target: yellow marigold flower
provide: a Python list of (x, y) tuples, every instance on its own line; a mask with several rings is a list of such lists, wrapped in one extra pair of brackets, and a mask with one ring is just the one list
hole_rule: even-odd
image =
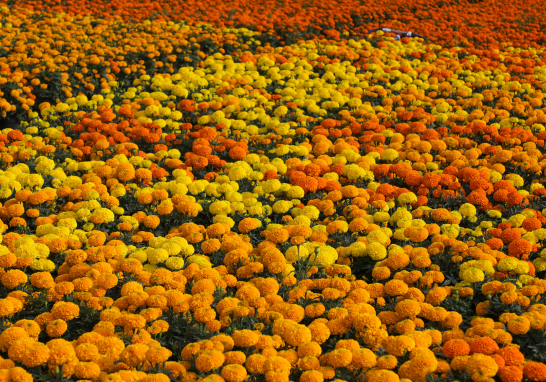
[(461, 273), (461, 278), (465, 281), (471, 283), (480, 282), (484, 280), (485, 276), (484, 272), (480, 269), (472, 267), (468, 269), (467, 269), (462, 272)]

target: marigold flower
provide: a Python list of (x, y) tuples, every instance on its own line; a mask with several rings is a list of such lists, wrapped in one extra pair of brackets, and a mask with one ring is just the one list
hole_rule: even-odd
[(46, 363), (50, 356), (50, 349), (46, 345), (36, 342), (36, 345), (26, 350), (22, 357), (22, 362), (28, 367), (33, 367), (41, 365)]
[(84, 379), (88, 379), (93, 380), (99, 377), (101, 370), (99, 365), (93, 362), (80, 362), (75, 366), (74, 373), (78, 378)]
[(152, 365), (161, 364), (165, 362), (171, 357), (172, 353), (169, 349), (159, 346), (155, 346), (157, 347), (150, 347), (147, 351), (145, 357), (146, 355), (146, 360)]
[(115, 337), (110, 336), (102, 339), (97, 343), (97, 347), (99, 348), (99, 352), (101, 355), (105, 355), (115, 360), (118, 360), (122, 351), (124, 350), (125, 346), (124, 342), (120, 339)]
[(30, 337), (26, 337), (17, 340), (11, 344), (8, 351), (8, 355), (10, 360), (18, 362), (22, 362), (24, 357), (25, 352), (32, 347), (36, 346), (37, 342), (36, 339)]
[(392, 371), (390, 370), (383, 370), (379, 369), (377, 370), (373, 370), (367, 374), (367, 377), (370, 382), (398, 382), (400, 379), (398, 375)]
[(502, 382), (520, 382), (523, 378), (523, 371), (519, 368), (515, 366), (507, 366), (501, 369), (500, 369), (498, 374)]
[(377, 357), (370, 349), (360, 348), (352, 351), (352, 359), (351, 366), (360, 369), (368, 369), (376, 366), (377, 362)]
[(230, 351), (232, 352), (228, 352), (224, 353), (225, 358), (225, 363), (228, 364), (237, 364), (242, 365), (244, 364), (246, 360), (246, 356), (243, 352), (237, 351)]
[(546, 364), (542, 363), (530, 361), (524, 366), (523, 371), (523, 375), (527, 378), (533, 381), (546, 381)]
[(240, 382), (244, 381), (247, 377), (247, 371), (242, 365), (238, 364), (229, 364), (222, 368), (221, 374), (224, 379), (229, 382)]
[(523, 364), (524, 360), (524, 355), (520, 352), (518, 348), (514, 346), (505, 346), (496, 351), (496, 354), (500, 355), (504, 360), (506, 365), (511, 366), (519, 366)]
[(398, 365), (398, 360), (395, 356), (391, 355), (386, 355), (379, 357), (377, 360), (377, 368), (382, 369), (392, 370), (393, 369)]
[(532, 244), (528, 241), (524, 239), (516, 239), (511, 241), (508, 247), (508, 251), (510, 256), (519, 257), (530, 254), (533, 248)]
[(391, 280), (386, 283), (385, 284), (385, 293), (389, 295), (390, 296), (399, 296), (403, 295), (408, 291), (408, 287), (406, 283), (404, 281), (400, 280)]
[(518, 317), (513, 319), (508, 322), (508, 329), (510, 333), (518, 335), (525, 334), (530, 330), (530, 322), (527, 318), (522, 316), (523, 317)]
[(83, 343), (78, 345), (75, 349), (77, 358), (81, 361), (84, 362), (88, 362), (95, 358), (99, 353), (97, 346), (93, 344), (89, 343)]
[(204, 350), (198, 354), (196, 360), (196, 368), (201, 372), (208, 372), (215, 369), (219, 369), (223, 365), (225, 358), (222, 352), (215, 350)]
[(293, 346), (298, 346), (311, 341), (312, 339), (312, 334), (309, 328), (304, 325), (295, 324), (291, 326), (286, 330), (284, 334), (284, 338), (286, 342)]
[[(493, 339), (487, 337), (483, 337), (477, 339), (473, 341), (470, 347), (471, 354), (478, 353), (484, 354), (486, 355), (490, 355), (496, 352), (499, 348), (497, 344)], [(466, 355), (465, 353), (460, 355)]]
[(68, 327), (67, 322), (61, 319), (57, 319), (47, 324), (46, 329), (48, 336), (53, 337), (59, 337), (63, 335), (66, 331)]
[(55, 303), (51, 311), (51, 312), (56, 319), (62, 319), (68, 321), (73, 319), (79, 316), (79, 306), (73, 303), (60, 301)]
[(9, 270), (3, 274), (0, 280), (3, 286), (9, 289), (13, 289), (21, 285), (25, 284), (28, 280), (28, 276), (22, 271), (18, 269)]
[(406, 352), (410, 352), (415, 346), (415, 341), (410, 337), (406, 335), (400, 335), (402, 336), (394, 337), (389, 340), (386, 346), (386, 350), (391, 354), (399, 357), (403, 356)]
[[(56, 339), (48, 342), (47, 345), (51, 350), (48, 362), (49, 366), (58, 366), (68, 364), (76, 360), (77, 360), (74, 348), (67, 341), (60, 339)], [(32, 349), (28, 350), (31, 351)]]
[(245, 363), (245, 367), (248, 372), (249, 373), (253, 374), (255, 373), (259, 373), (263, 374), (264, 372), (264, 365), (268, 358), (260, 354), (251, 354), (247, 359)]
[(307, 370), (302, 373), (299, 380), (301, 382), (321, 382), (325, 379), (324, 378), (323, 374), (317, 370)]
[(498, 366), (492, 357), (478, 353), (471, 356), (468, 360), (465, 368), (468, 373), (474, 378), (491, 378), (496, 375), (498, 370)]
[(15, 327), (10, 327), (4, 330), (0, 335), (0, 350), (3, 352), (7, 352), (9, 348), (13, 343), (19, 339), (24, 338), (28, 338), (29, 336), (27, 332), (22, 328), (17, 327), (13, 326)]
[(331, 352), (327, 354), (327, 358), (328, 362), (332, 367), (337, 368), (345, 367), (351, 364), (353, 356), (352, 352), (349, 350), (341, 348), (342, 349), (336, 349)]

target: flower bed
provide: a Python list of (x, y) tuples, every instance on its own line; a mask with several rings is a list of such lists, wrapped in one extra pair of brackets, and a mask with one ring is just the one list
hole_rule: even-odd
[[(508, 31), (494, 49), (477, 49), (487, 42), (456, 21), (438, 33), (440, 45), (379, 32), (364, 38), (343, 38), (343, 28), (325, 29), (324, 36), (288, 43), (284, 18), (273, 35), (267, 23), (257, 24), (258, 8), (248, 20), (233, 19), (229, 29), (221, 17), (188, 22), (206, 11), (197, 3), (182, 12), (156, 1), (146, 8), (130, 2), (94, 2), (97, 16), (86, 16), (90, 1), (79, 6), (23, 1), (17, 6), (1, 6), (0, 117), (18, 119), (21, 128), (0, 131), (0, 380), (5, 381), (315, 382), (330, 381), (408, 382), (412, 381), (511, 382), (546, 380), (545, 300), (546, 238), (545, 159), (546, 117), (543, 99), (546, 69), (539, 33), (520, 41)], [(450, 46), (441, 33), (454, 26), (463, 31), (463, 46)], [(125, 19), (105, 17), (122, 6)], [(308, 8), (297, 2), (282, 15)], [(313, 38), (313, 19), (302, 29)], [(464, 19), (473, 17), (470, 4)]]

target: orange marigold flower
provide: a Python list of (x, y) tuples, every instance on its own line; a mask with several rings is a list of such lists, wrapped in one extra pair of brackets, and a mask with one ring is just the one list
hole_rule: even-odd
[(477, 353), (485, 354), (486, 355), (490, 355), (496, 352), (499, 348), (496, 342), (492, 339), (488, 337), (483, 337), (475, 340), (471, 343), (470, 349), (472, 354)]
[(397, 296), (404, 295), (408, 290), (408, 286), (404, 281), (395, 279), (388, 281), (385, 285), (385, 293), (389, 295), (390, 296)]
[(523, 372), (519, 367), (513, 366), (506, 366), (500, 370), (498, 374), (502, 382), (520, 382), (523, 378)]
[(71, 302), (66, 302), (60, 301), (56, 302), (51, 310), (51, 312), (56, 319), (62, 319), (68, 321), (73, 319), (79, 316), (79, 306)]
[(0, 280), (3, 286), (9, 289), (13, 289), (21, 285), (25, 284), (28, 280), (28, 276), (22, 271), (18, 269), (9, 270), (3, 274)]
[(544, 363), (534, 362), (530, 361), (524, 366), (523, 371), (524, 376), (529, 379), (533, 381), (539, 382), (546, 381), (546, 366)]
[(249, 347), (254, 345), (258, 342), (259, 336), (256, 332), (246, 329), (244, 330), (237, 331), (232, 334), (233, 341), (234, 339), (235, 346), (242, 347)]
[(523, 221), (522, 226), (523, 228), (528, 231), (534, 231), (540, 229), (542, 226), (542, 224), (540, 220), (536, 218), (527, 218)]
[(59, 337), (63, 335), (66, 331), (68, 327), (67, 322), (61, 319), (57, 319), (47, 324), (46, 329), (46, 331), (49, 337)]
[(497, 351), (496, 354), (500, 355), (504, 359), (506, 366), (518, 366), (522, 365), (525, 359), (523, 354), (519, 350), (516, 346), (505, 346)]
[(50, 356), (50, 349), (45, 345), (36, 341), (36, 345), (25, 351), (23, 355), (23, 362), (25, 366), (30, 367), (35, 367), (46, 363)]
[(342, 349), (336, 349), (331, 352), (327, 354), (327, 358), (328, 362), (332, 367), (337, 368), (345, 367), (351, 364), (353, 356), (352, 352), (349, 350), (341, 348)]
[(510, 256), (519, 257), (526, 255), (528, 255), (532, 252), (533, 248), (533, 246), (528, 240), (522, 239), (515, 239), (510, 243), (508, 247), (508, 251)]

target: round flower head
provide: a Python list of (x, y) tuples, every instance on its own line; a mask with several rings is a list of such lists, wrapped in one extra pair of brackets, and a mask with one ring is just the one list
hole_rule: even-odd
[(376, 369), (367, 374), (367, 377), (370, 382), (398, 382), (400, 379), (398, 375), (392, 371), (390, 370), (386, 370)]
[(391, 370), (395, 368), (398, 364), (398, 360), (395, 356), (391, 355), (386, 355), (379, 357), (377, 360), (377, 367), (380, 369), (384, 369)]
[(67, 322), (61, 319), (57, 319), (47, 324), (46, 329), (48, 336), (53, 338), (62, 336), (66, 331), (68, 327)]
[(398, 296), (403, 295), (408, 291), (408, 287), (406, 283), (404, 281), (400, 280), (389, 280), (385, 285), (385, 293), (386, 293), (391, 296)]
[(486, 355), (480, 354), (474, 354), (469, 358), (465, 368), (468, 373), (474, 378), (479, 377), (491, 378), (496, 375), (498, 370), (498, 366), (494, 359)]
[(371, 350), (363, 348), (359, 348), (352, 351), (352, 361), (351, 366), (361, 369), (368, 369), (376, 366), (377, 362), (377, 357)]
[(394, 337), (388, 341), (386, 349), (389, 353), (398, 357), (403, 356), (406, 352), (410, 352), (415, 346), (415, 341), (411, 338), (406, 335), (402, 335), (397, 337)]
[(12, 343), (8, 351), (8, 355), (10, 360), (18, 362), (22, 362), (24, 357), (25, 352), (32, 347), (36, 346), (37, 342), (34, 338), (29, 337), (25, 337), (18, 340)]
[(546, 366), (544, 363), (534, 362), (530, 361), (524, 366), (523, 373), (525, 377), (533, 381), (546, 381)]
[(507, 366), (501, 369), (500, 369), (498, 374), (502, 382), (520, 382), (523, 378), (523, 371), (519, 368), (515, 366)]
[(297, 325), (293, 325), (289, 327), (285, 333), (284, 337), (286, 342), (293, 346), (298, 346), (311, 341), (312, 339), (312, 334), (309, 328), (303, 325)]
[(222, 352), (215, 350), (204, 350), (197, 355), (196, 362), (196, 368), (201, 372), (206, 372), (210, 371), (214, 369), (219, 369), (224, 362), (225, 358)]
[(352, 351), (342, 348), (336, 349), (331, 352), (327, 354), (328, 363), (335, 368), (345, 367), (351, 364), (353, 356)]
[(15, 327), (10, 327), (3, 331), (0, 335), (0, 348), (3, 352), (7, 352), (11, 345), (15, 342), (21, 338), (28, 338), (29, 336), (27, 332), (23, 328)]
[(223, 367), (221, 372), (222, 376), (226, 381), (231, 382), (240, 382), (244, 381), (247, 377), (247, 370), (242, 365), (236, 364), (231, 364)]
[(387, 252), (385, 247), (384, 246), (384, 245), (379, 242), (371, 242), (366, 248), (366, 252), (369, 257), (374, 260), (382, 260), (387, 257)]
[(247, 359), (245, 363), (245, 367), (248, 372), (253, 374), (256, 373), (263, 373), (263, 368), (265, 363), (267, 359), (268, 358), (260, 354), (251, 354)]
[(46, 345), (36, 342), (36, 345), (26, 350), (22, 358), (24, 365), (28, 367), (33, 367), (41, 365), (47, 362), (50, 356), (50, 349)]

